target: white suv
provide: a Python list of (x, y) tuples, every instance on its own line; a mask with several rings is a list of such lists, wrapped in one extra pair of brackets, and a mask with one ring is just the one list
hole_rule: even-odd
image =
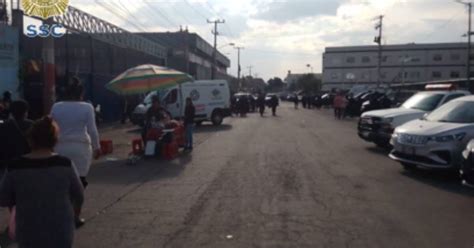
[(379, 146), (384, 147), (389, 146), (390, 139), (395, 128), (405, 123), (422, 117), (426, 114), (436, 109), (446, 103), (460, 97), (470, 95), (469, 91), (454, 91), (424, 91), (416, 94), (410, 98), (399, 108), (386, 109), (366, 112), (360, 117), (358, 128), (358, 133), (359, 137), (369, 142), (372, 142)]
[(409, 122), (395, 129), (391, 142), (394, 148), (389, 157), (399, 162), (407, 169), (412, 169), (418, 166), (429, 168), (448, 169), (459, 169), (462, 161), (462, 152), (470, 139), (474, 138), (474, 96), (469, 96), (456, 99), (446, 104), (427, 115), (422, 119)]

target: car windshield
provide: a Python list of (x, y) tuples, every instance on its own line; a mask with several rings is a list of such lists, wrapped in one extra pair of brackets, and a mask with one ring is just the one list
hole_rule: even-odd
[(439, 94), (429, 93), (423, 92), (425, 93), (420, 93), (413, 96), (406, 101), (402, 106), (402, 107), (410, 109), (416, 109), (426, 111), (432, 111), (437, 107), (439, 103), (442, 99), (444, 95), (443, 94)]
[(434, 111), (425, 118), (427, 121), (438, 122), (461, 123), (474, 123), (474, 102), (468, 101), (454, 101), (446, 104)]

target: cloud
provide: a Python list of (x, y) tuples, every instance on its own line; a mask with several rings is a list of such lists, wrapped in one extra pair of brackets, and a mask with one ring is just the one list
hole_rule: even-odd
[(335, 15), (339, 6), (342, 2), (342, 0), (334, 0), (330, 1), (326, 0), (289, 0), (287, 1), (275, 1), (269, 2), (259, 3), (260, 11), (253, 16), (254, 18), (282, 23), (298, 20), (310, 17), (315, 17), (325, 15)]
[[(212, 28), (205, 19), (221, 18), (226, 20), (225, 25), (218, 25), (221, 35), (218, 39), (219, 46), (232, 42), (245, 47), (241, 54), (242, 68), (252, 65), (257, 73), (267, 79), (274, 76), (284, 77), (287, 71), (300, 72), (309, 71), (305, 64), (311, 64), (317, 72), (322, 70), (322, 54), (327, 46), (372, 45), (377, 32), (374, 28), (374, 17), (384, 14), (384, 41), (389, 44), (440, 42), (458, 42), (465, 41), (461, 36), (467, 29), (467, 18), (466, 9), (453, 1), (441, 0), (278, 0), (242, 0), (236, 1), (214, 0), (101, 0), (114, 7), (107, 10), (95, 3), (95, 0), (71, 0), (72, 4), (90, 13), (131, 31), (139, 31), (136, 26), (151, 31), (177, 31), (180, 25), (188, 25), (191, 32), (195, 32), (211, 43), (213, 39), (211, 32)], [(235, 49), (227, 45), (222, 52), (228, 53), (233, 63), (229, 71), (236, 76), (237, 66), (237, 58)], [(117, 3), (121, 1), (127, 10), (122, 6), (122, 18), (117, 17), (109, 10), (121, 11)], [(158, 9), (160, 13), (150, 8), (144, 1)]]

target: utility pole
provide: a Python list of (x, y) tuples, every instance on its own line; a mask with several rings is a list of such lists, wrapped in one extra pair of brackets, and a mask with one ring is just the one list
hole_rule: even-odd
[(241, 77), (241, 72), (240, 55), (240, 51), (244, 49), (244, 47), (235, 46), (234, 48), (237, 49), (238, 65), (237, 74), (238, 78), (239, 88), (240, 89), (242, 88)]
[(382, 74), (381, 70), (382, 64), (382, 46), (383, 26), (383, 20), (384, 16), (382, 15), (381, 15), (375, 19), (378, 19), (378, 22), (375, 27), (376, 30), (379, 30), (379, 34), (376, 38), (375, 36), (374, 42), (378, 44), (378, 57), (377, 76), (378, 80), (377, 81), (377, 88), (379, 88), (382, 80)]
[(471, 32), (472, 26), (471, 20), (472, 18), (472, 4), (470, 1), (468, 4), (469, 17), (468, 18), (469, 23), (468, 24), (468, 45), (467, 72), (467, 84), (470, 91), (470, 92), (474, 92), (474, 88), (471, 84), (470, 77), (471, 79), (471, 49), (472, 47), (471, 42), (472, 30)]
[(216, 73), (216, 65), (217, 47), (217, 36), (219, 35), (218, 28), (218, 24), (222, 24), (225, 23), (225, 20), (222, 20), (218, 19), (214, 21), (207, 20), (208, 23), (210, 24), (214, 24), (214, 28), (212, 32), (213, 35), (214, 33), (214, 46), (212, 62), (211, 74), (211, 78), (214, 79), (215, 79)]
[(253, 66), (249, 66), (247, 67), (249, 70), (249, 76), (252, 77), (252, 72)]
[(471, 93), (474, 92), (474, 85), (471, 85), (471, 49), (472, 51), (471, 37), (474, 33), (472, 31), (472, 2), (465, 2), (460, 0), (456, 0), (456, 2), (457, 2), (464, 5), (469, 8), (468, 9), (468, 30), (467, 34), (466, 34), (468, 38), (467, 51), (466, 75), (466, 79), (467, 85)]

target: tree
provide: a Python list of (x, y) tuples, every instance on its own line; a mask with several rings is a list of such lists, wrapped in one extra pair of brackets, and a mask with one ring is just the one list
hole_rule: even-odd
[(276, 77), (268, 80), (266, 88), (267, 93), (268, 92), (279, 92), (284, 90), (285, 85), (282, 79), (278, 77)]
[(301, 90), (307, 93), (317, 93), (321, 91), (321, 89), (322, 81), (314, 76), (314, 74), (305, 74), (297, 80), (295, 87), (297, 90)]

